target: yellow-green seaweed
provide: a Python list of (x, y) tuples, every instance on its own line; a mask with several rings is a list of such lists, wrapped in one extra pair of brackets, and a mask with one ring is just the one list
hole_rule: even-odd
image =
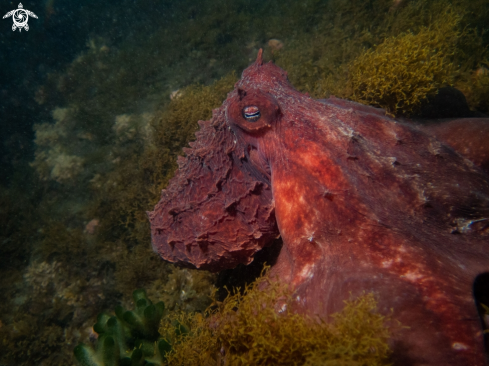
[(323, 19), (311, 32), (300, 32), (284, 41), (284, 48), (272, 55), (276, 63), (287, 71), (292, 85), (316, 98), (324, 98), (333, 95), (385, 108), (392, 114), (411, 114), (427, 94), (435, 94), (438, 87), (452, 83), (465, 94), (471, 108), (487, 111), (483, 99), (489, 88), (482, 76), (484, 63), (487, 58), (487, 35), (484, 29), (484, 18), (480, 13), (484, 7), (482, 1), (471, 2), (438, 0), (430, 2), (422, 1), (402, 1), (395, 7), (391, 1), (351, 1), (331, 0), (328, 11), (323, 14)]
[(451, 61), (455, 51), (455, 46), (459, 33), (457, 29), (460, 17), (452, 12), (445, 12), (444, 20), (436, 23), (429, 28), (423, 27), (417, 34), (407, 33), (394, 37), (389, 38), (373, 49), (367, 50), (353, 61), (348, 68), (347, 97), (358, 102), (379, 107), (394, 115), (402, 114), (407, 115), (412, 113), (430, 93), (434, 93), (439, 88), (453, 82), (453, 65)]
[(163, 319), (160, 329), (160, 334), (172, 344), (172, 351), (167, 356), (169, 365), (324, 365), (330, 364), (353, 365), (386, 365), (391, 351), (388, 346), (389, 331), (384, 324), (388, 320), (376, 312), (376, 301), (371, 293), (350, 301), (346, 301), (344, 310), (334, 315), (332, 319), (319, 319), (295, 312), (292, 292), (289, 287), (274, 280), (265, 275), (244, 289), (243, 293), (236, 291), (221, 302), (215, 301), (205, 314), (176, 312)]

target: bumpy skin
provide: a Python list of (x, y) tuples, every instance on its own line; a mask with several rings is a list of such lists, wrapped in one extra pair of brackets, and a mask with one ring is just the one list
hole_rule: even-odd
[[(280, 234), (283, 240), (283, 247), (271, 274), (294, 286), (298, 309), (327, 318), (329, 314), (341, 310), (344, 300), (368, 292), (376, 293), (381, 313), (390, 314), (404, 326), (392, 324), (393, 334), (394, 363), (401, 365), (485, 365), (481, 325), (472, 296), (472, 283), (478, 274), (489, 271), (489, 177), (471, 162), (420, 130), (385, 116), (383, 111), (339, 99), (315, 100), (295, 90), (288, 82), (285, 71), (270, 63), (263, 65), (260, 54), (257, 61), (247, 69), (221, 108), (215, 110), (211, 121), (202, 123), (196, 141), (179, 162), (179, 169), (153, 212), (149, 213), (154, 248), (164, 259), (181, 264), (217, 271), (251, 261), (254, 253)], [(258, 107), (262, 116), (256, 122), (245, 120), (243, 108), (248, 106)]]
[(485, 118), (462, 118), (443, 123), (430, 124), (419, 127), (424, 131), (436, 137), (452, 147), (463, 156), (467, 158), (483, 169), (487, 173), (489, 173), (489, 143), (487, 139), (489, 135), (489, 119)]

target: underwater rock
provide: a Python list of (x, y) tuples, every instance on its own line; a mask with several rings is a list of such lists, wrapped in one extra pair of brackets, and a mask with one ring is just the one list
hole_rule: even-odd
[(418, 112), (410, 117), (414, 118), (432, 119), (453, 118), (485, 117), (483, 114), (471, 111), (467, 102), (466, 98), (462, 92), (453, 87), (443, 87), (438, 90), (436, 94), (428, 96), (426, 100), (422, 102)]
[(199, 122), (201, 127), (185, 158), (178, 159), (179, 169), (149, 216), (154, 250), (167, 260), (185, 266), (217, 271), (253, 261), (253, 255), (280, 235), (284, 243), (270, 276), (293, 286), (298, 310), (318, 315), (324, 319), (343, 308), (344, 301), (371, 291), (375, 296), (381, 313), (389, 314), (403, 326), (392, 324), (393, 334), (391, 341), (394, 364), (407, 365), (485, 365), (481, 320), (474, 304), (472, 288), (476, 276), (489, 270), (489, 176), (477, 166), (440, 141), (412, 125), (388, 117), (382, 110), (335, 98), (316, 100), (295, 90), (288, 81), (286, 72), (271, 63), (263, 64), (260, 50), (256, 63), (247, 68), (221, 108), (215, 110), (211, 121)]

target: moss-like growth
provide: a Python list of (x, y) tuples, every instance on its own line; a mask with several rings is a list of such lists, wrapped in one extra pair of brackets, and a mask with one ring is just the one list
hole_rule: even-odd
[(17, 313), (12, 323), (8, 324), (4, 324), (0, 323), (0, 365), (17, 365), (21, 366), (46, 364), (49, 365), (65, 365), (70, 364), (71, 360), (70, 351), (66, 349), (67, 339), (69, 336), (62, 327), (53, 323), (46, 325), (46, 321), (42, 316), (26, 314), (25, 309), (23, 314)]
[(115, 308), (115, 317), (103, 312), (99, 315), (93, 329), (98, 335), (97, 344), (95, 348), (82, 344), (78, 345), (74, 351), (75, 359), (83, 366), (147, 365), (163, 365), (166, 354), (172, 347), (163, 339), (159, 338), (158, 325), (165, 311), (164, 302), (153, 303), (148, 299), (144, 290), (136, 290), (133, 294), (135, 309), (126, 311), (121, 305)]
[(264, 276), (245, 288), (243, 295), (238, 290), (221, 302), (217, 302), (207, 310), (207, 319), (201, 314), (174, 313), (163, 319), (160, 332), (174, 347), (167, 357), (169, 365), (309, 365), (330, 364), (355, 365), (386, 365), (390, 352), (387, 342), (390, 333), (384, 325), (385, 318), (375, 312), (376, 304), (373, 295), (369, 294), (352, 301), (347, 301), (343, 311), (333, 316), (333, 321), (330, 325), (322, 320), (299, 314), (291, 310), (296, 306), (289, 288)]
[(284, 47), (272, 55), (277, 64), (287, 70), (292, 85), (316, 98), (324, 98), (333, 95), (385, 108), (392, 114), (411, 114), (423, 98), (445, 84), (453, 84), (465, 94), (471, 107), (485, 112), (489, 109), (484, 97), (489, 94), (489, 87), (485, 81), (483, 64), (487, 58), (487, 35), (484, 29), (483, 8), (482, 1), (469, 2), (462, 0), (447, 1), (439, 0), (429, 2), (416, 0), (395, 3), (383, 0), (367, 1), (353, 0), (349, 1), (333, 0), (328, 2), (328, 9), (323, 15), (323, 20), (314, 27), (313, 31), (299, 32), (289, 39), (284, 40)]
[(389, 113), (395, 115), (401, 114), (408, 115), (412, 113), (430, 93), (434, 93), (439, 87), (453, 83), (453, 65), (451, 61), (459, 34), (457, 27), (461, 18), (452, 11), (447, 11), (442, 21), (437, 22), (431, 27), (423, 27), (417, 34), (407, 33), (394, 37), (389, 38), (373, 49), (369, 49), (353, 61), (349, 67), (347, 90), (343, 95), (358, 102), (383, 108)]
[(211, 298), (215, 289), (214, 284), (216, 280), (216, 275), (206, 271), (187, 269), (169, 265), (171, 272), (166, 278), (153, 281), (147, 290), (149, 296), (163, 300), (168, 310), (176, 311), (181, 310), (187, 312), (203, 312), (212, 302)]
[(470, 72), (468, 77), (455, 83), (455, 86), (463, 92), (470, 107), (478, 110), (484, 113), (489, 113), (489, 60), (484, 60), (475, 71)]

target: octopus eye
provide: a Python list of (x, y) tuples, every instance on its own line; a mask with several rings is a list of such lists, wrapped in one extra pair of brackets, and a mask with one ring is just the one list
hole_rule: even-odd
[(259, 108), (255, 106), (247, 106), (243, 108), (243, 117), (249, 122), (255, 122), (259, 120), (261, 116), (261, 114)]

